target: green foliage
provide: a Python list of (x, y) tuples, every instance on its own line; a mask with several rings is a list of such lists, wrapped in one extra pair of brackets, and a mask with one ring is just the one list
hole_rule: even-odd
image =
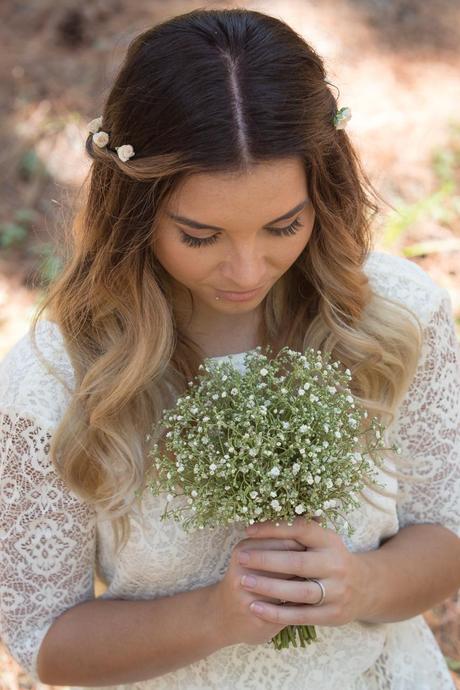
[(16, 211), (13, 217), (13, 221), (0, 224), (0, 247), (7, 248), (21, 244), (28, 238), (30, 225), (37, 218), (37, 213), (33, 209), (23, 208)]
[[(450, 134), (448, 146), (435, 151), (432, 156), (431, 163), (433, 172), (438, 182), (438, 188), (432, 193), (414, 203), (407, 203), (400, 199), (395, 202), (396, 212), (390, 213), (383, 227), (381, 242), (385, 249), (389, 249), (397, 242), (403, 239), (405, 233), (414, 223), (424, 218), (430, 218), (441, 225), (450, 226), (459, 220), (460, 210), (460, 196), (457, 192), (457, 181), (460, 168), (460, 124), (451, 122), (449, 126)], [(411, 257), (444, 251), (452, 251), (460, 249), (460, 238), (424, 242), (402, 247), (401, 251), (404, 256)]]
[(449, 668), (449, 669), (455, 672), (460, 672), (460, 660), (457, 660), (447, 656), (444, 657)]
[(47, 174), (46, 168), (34, 149), (29, 149), (24, 153), (19, 161), (18, 170), (19, 175), (24, 179), (29, 181), (38, 176), (46, 176)]
[(60, 271), (62, 267), (62, 260), (55, 252), (54, 244), (48, 242), (33, 248), (34, 253), (37, 254), (41, 261), (38, 271), (38, 275), (40, 284), (46, 285), (52, 281)]

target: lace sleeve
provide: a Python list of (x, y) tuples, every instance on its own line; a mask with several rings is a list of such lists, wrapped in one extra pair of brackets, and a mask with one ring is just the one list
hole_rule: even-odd
[(0, 533), (0, 633), (3, 641), (13, 658), (38, 682), (37, 659), (41, 643), (54, 620), (64, 611), (85, 600), (94, 598), (95, 520), (94, 510), (68, 490), (56, 474), (48, 454), (51, 435), (46, 426), (41, 426), (26, 415), (6, 409), (0, 410), (0, 486), (1, 508)]
[(423, 482), (413, 483), (408, 480), (398, 481), (397, 510), (400, 528), (412, 523), (438, 523), (446, 527), (460, 537), (460, 346), (456, 336), (450, 296), (446, 289), (438, 288), (440, 296), (424, 330), (424, 343), (415, 376), (397, 413), (393, 432), (389, 432), (389, 438), (401, 446), (402, 451), (411, 461), (410, 469), (404, 468), (404, 473), (416, 478), (421, 477)]

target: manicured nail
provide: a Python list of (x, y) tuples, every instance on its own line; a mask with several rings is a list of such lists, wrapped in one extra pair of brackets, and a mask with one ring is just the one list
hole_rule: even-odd
[(249, 554), (245, 552), (241, 552), (239, 555), (239, 563), (243, 564), (247, 564), (249, 561)]
[(262, 614), (265, 610), (265, 607), (261, 604), (257, 602), (250, 604), (250, 606), (251, 610), (258, 614)]
[(241, 578), (241, 582), (243, 586), (253, 587), (256, 585), (257, 581), (255, 577), (250, 575), (245, 575)]

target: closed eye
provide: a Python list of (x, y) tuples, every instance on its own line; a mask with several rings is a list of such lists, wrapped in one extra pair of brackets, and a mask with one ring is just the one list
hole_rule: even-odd
[[(193, 247), (207, 246), (216, 242), (219, 236), (219, 233), (207, 238), (197, 238), (186, 233), (180, 229), (179, 229), (181, 241), (187, 245)], [(277, 237), (286, 236), (291, 236), (297, 233), (300, 227), (304, 227), (303, 226), (298, 217), (288, 226), (284, 228), (266, 228), (268, 232)]]

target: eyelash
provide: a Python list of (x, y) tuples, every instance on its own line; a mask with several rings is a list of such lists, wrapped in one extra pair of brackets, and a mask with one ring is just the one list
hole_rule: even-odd
[[(208, 238), (197, 238), (189, 235), (181, 230), (180, 229), (181, 237), (181, 241), (187, 245), (193, 247), (198, 247), (210, 245), (217, 241), (218, 235), (214, 235)], [(275, 229), (267, 229), (276, 236), (291, 236), (297, 233), (298, 229), (303, 226), (298, 217), (291, 225), (285, 228)]]

